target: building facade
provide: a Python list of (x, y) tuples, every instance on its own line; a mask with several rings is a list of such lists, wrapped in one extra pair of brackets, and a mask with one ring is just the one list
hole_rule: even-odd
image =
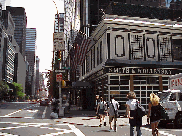
[(25, 53), (26, 37), (26, 31), (27, 19), (25, 9), (22, 7), (16, 7), (6, 6), (6, 10), (10, 12), (13, 18), (13, 20), (15, 24), (15, 30), (14, 37), (16, 41), (20, 48), (19, 47), (20, 51), (19, 51), (23, 56), (25, 59)]
[(36, 71), (36, 53), (35, 55), (36, 51), (36, 29), (34, 28), (27, 28), (26, 31), (26, 46), (25, 50), (26, 60), (28, 61), (30, 68), (30, 74), (28, 78), (28, 82), (32, 83), (31, 84), (32, 90), (32, 92), (31, 92), (34, 97), (35, 93), (35, 87)]
[[(146, 109), (149, 101), (150, 93), (156, 93), (163, 90), (167, 90), (169, 85), (168, 78), (171, 75), (181, 72), (182, 68), (182, 61), (175, 60), (173, 52), (173, 49), (179, 46), (174, 43), (175, 40), (182, 40), (182, 25), (174, 25), (177, 23), (174, 21), (156, 20), (133, 17), (120, 16), (114, 15), (107, 15), (106, 13), (105, 17), (94, 32), (92, 33), (87, 51), (86, 52), (85, 60), (81, 63), (79, 81), (83, 81), (88, 82), (93, 84), (92, 94), (103, 96), (106, 101), (110, 101), (111, 96), (114, 96), (116, 100), (120, 103), (120, 112), (125, 112), (125, 104), (127, 100), (126, 95), (129, 91), (134, 91), (137, 98), (140, 102)], [(82, 89), (82, 94), (84, 94), (83, 92), (87, 90)], [(85, 97), (84, 95), (79, 97)]]
[(39, 60), (38, 56), (36, 56), (36, 78), (35, 85), (36, 97), (38, 97), (39, 91), (39, 66), (40, 58)]
[(6, 82), (11, 83), (13, 82), (14, 72), (14, 66), (15, 52), (15, 48), (17, 45), (15, 40), (14, 37), (13, 38), (15, 28), (12, 16), (11, 15), (8, 11), (3, 10), (2, 13), (2, 26), (3, 24), (1, 31), (1, 64), (1, 80), (5, 79)]
[(2, 10), (6, 10), (6, 0), (0, 0), (0, 2), (2, 5)]

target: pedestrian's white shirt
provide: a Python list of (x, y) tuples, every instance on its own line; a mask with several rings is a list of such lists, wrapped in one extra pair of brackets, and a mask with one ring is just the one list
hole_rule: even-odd
[[(113, 99), (112, 98), (112, 103), (113, 105), (115, 110), (118, 110), (119, 106), (119, 103)], [(117, 106), (118, 106), (118, 107), (117, 108)]]
[(135, 110), (136, 108), (136, 99), (128, 99), (130, 100), (125, 103), (130, 106), (130, 110)]
[(98, 103), (100, 109), (105, 109), (106, 104), (105, 100), (104, 102), (102, 101)]

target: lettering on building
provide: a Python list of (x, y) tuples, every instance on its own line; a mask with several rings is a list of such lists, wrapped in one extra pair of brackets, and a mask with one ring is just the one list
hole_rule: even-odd
[(154, 68), (133, 68), (127, 67), (129, 68), (125, 67), (121, 68), (116, 67), (112, 67), (110, 68), (106, 68), (106, 72), (108, 73), (112, 73), (127, 74), (156, 74), (171, 75), (172, 73), (172, 69), (168, 69)]

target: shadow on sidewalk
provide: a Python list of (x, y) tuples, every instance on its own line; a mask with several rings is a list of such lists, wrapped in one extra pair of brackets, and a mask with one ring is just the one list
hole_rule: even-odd
[(95, 117), (96, 115), (95, 111), (81, 110), (70, 110), (69, 113), (65, 113), (65, 116), (63, 117)]
[(96, 115), (95, 111), (93, 110), (84, 110), (80, 108), (76, 107), (70, 107), (70, 109), (69, 113), (65, 113), (65, 116), (63, 117), (95, 117)]

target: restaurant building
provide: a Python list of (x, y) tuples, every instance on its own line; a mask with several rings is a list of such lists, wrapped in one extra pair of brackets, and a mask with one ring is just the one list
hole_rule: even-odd
[[(78, 62), (76, 66), (72, 64), (79, 72), (79, 81), (89, 83), (92, 87), (77, 89), (77, 94), (82, 100), (82, 104), (85, 104), (85, 107), (93, 106), (95, 102), (95, 96), (98, 95), (102, 96), (106, 101), (110, 101), (111, 96), (114, 96), (116, 100), (120, 103), (120, 107), (119, 112), (125, 112), (125, 104), (127, 100), (126, 95), (129, 91), (134, 91), (137, 98), (146, 109), (149, 101), (150, 92), (156, 93), (160, 91), (168, 89), (169, 82), (168, 81), (169, 76), (182, 72), (182, 61), (176, 60), (181, 56), (176, 56), (176, 53), (181, 50), (182, 26), (179, 22), (167, 20), (152, 19), (146, 18), (111, 15), (105, 14), (101, 22), (88, 39), (87, 36), (81, 45), (80, 50), (74, 58)], [(83, 44), (85, 41), (86, 45)]]

